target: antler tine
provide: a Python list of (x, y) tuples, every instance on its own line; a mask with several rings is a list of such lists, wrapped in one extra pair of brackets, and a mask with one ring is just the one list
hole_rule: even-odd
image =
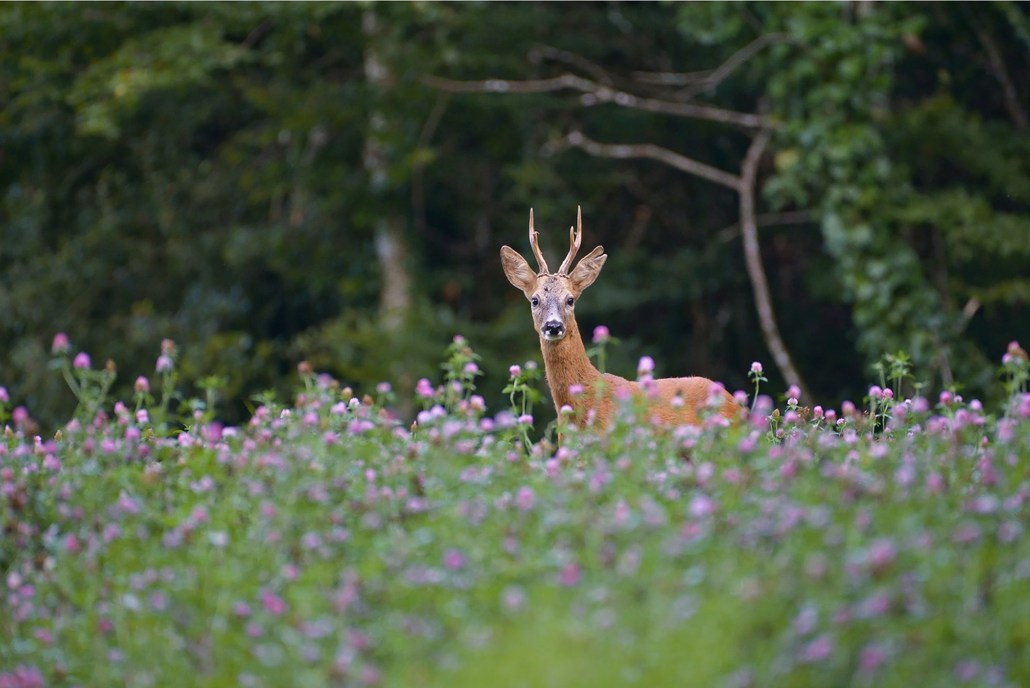
[(538, 244), (538, 234), (534, 228), (534, 222), (533, 211), (531, 207), (529, 218), (529, 238), (532, 249), (538, 263), (539, 274), (550, 274), (549, 269)]
[(570, 249), (568, 254), (558, 270), (559, 274), (567, 274), (580, 248), (582, 239), (582, 218), (581, 207), (577, 206), (577, 224), (576, 228), (570, 227)]

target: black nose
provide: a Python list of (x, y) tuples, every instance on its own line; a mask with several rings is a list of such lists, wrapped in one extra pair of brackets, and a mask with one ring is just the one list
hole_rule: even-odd
[(555, 337), (560, 336), (564, 333), (564, 325), (559, 321), (552, 320), (545, 323), (542, 328), (543, 333), (547, 336)]

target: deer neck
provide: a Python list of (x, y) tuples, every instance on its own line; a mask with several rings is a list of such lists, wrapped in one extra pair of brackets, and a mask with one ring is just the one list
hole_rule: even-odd
[(578, 400), (582, 400), (586, 395), (581, 394), (575, 397), (568, 392), (571, 385), (579, 385), (587, 390), (600, 376), (599, 371), (593, 366), (588, 357), (577, 325), (574, 320), (568, 327), (567, 334), (560, 341), (552, 342), (541, 338), (540, 342), (548, 384), (557, 410), (566, 404), (575, 408)]

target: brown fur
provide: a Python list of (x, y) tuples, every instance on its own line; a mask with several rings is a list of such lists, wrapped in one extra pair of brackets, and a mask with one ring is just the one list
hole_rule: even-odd
[[(596, 427), (605, 429), (609, 428), (619, 407), (619, 398), (638, 397), (645, 394), (639, 383), (608, 373), (602, 374), (593, 366), (588, 357), (577, 325), (573, 319), (564, 338), (556, 342), (540, 339), (547, 381), (557, 410), (566, 405), (572, 407), (579, 426), (584, 426), (591, 422)], [(653, 382), (656, 393), (651, 396), (648, 405), (649, 416), (660, 426), (671, 427), (687, 424), (698, 425), (698, 411), (707, 404), (713, 381), (703, 377), (690, 377), (657, 379)], [(729, 393), (724, 390), (720, 394), (724, 398), (718, 412), (731, 421), (739, 419), (740, 407)], [(584, 391), (574, 396), (568, 392), (571, 385), (581, 385)], [(676, 396), (682, 397), (683, 404), (678, 408), (671, 403)]]
[[(662, 426), (698, 424), (698, 411), (707, 404), (713, 381), (702, 377), (669, 378), (654, 380), (650, 395), (640, 384), (611, 374), (602, 374), (590, 363), (574, 314), (574, 305), (583, 291), (595, 281), (607, 257), (598, 246), (586, 256), (566, 275), (562, 270), (569, 266), (579, 246), (581, 223), (578, 232), (570, 234), (571, 249), (558, 274), (549, 273), (538, 246), (530, 212), (530, 241), (541, 267), (540, 274), (534, 273), (523, 257), (507, 246), (501, 248), (502, 267), (509, 281), (523, 292), (532, 305), (533, 324), (539, 335), (546, 375), (556, 409), (571, 405), (580, 425), (593, 424), (601, 429), (609, 427), (618, 408), (619, 399), (648, 395), (648, 412)], [(740, 408), (729, 393), (722, 389), (723, 400), (718, 412), (731, 421), (740, 417)], [(561, 322), (565, 333), (556, 339), (544, 335), (545, 324)], [(571, 385), (583, 386), (583, 392), (575, 395), (568, 393)], [(678, 395), (683, 404), (677, 408), (672, 402)]]

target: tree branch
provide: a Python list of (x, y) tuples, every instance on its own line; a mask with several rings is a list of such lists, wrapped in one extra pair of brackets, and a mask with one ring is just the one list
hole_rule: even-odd
[(755, 196), (757, 167), (770, 139), (770, 132), (764, 129), (754, 139), (749, 147), (742, 166), (739, 189), (740, 211), (740, 221), (747, 272), (751, 283), (763, 337), (777, 366), (789, 385), (798, 385), (804, 399), (811, 400), (812, 396), (796, 367), (782, 338), (774, 314), (767, 277), (762, 264), (755, 214)]
[(496, 79), (474, 80), (454, 80), (432, 75), (423, 75), (421, 80), (432, 88), (454, 93), (541, 93), (572, 89), (583, 91), (590, 91), (595, 83), (571, 73), (567, 73), (556, 77), (531, 80), (512, 80)]
[(570, 65), (591, 76), (596, 82), (608, 86), (614, 86), (615, 81), (611, 74), (604, 68), (571, 51), (563, 50), (550, 46), (542, 45), (530, 50), (530, 62), (538, 62), (542, 59), (548, 59)]
[(578, 148), (593, 156), (619, 159), (644, 158), (656, 160), (674, 168), (739, 192), (741, 179), (730, 173), (687, 157), (665, 148), (652, 144), (606, 144), (597, 142), (578, 131), (572, 131), (561, 139), (548, 145), (551, 149)]
[(702, 92), (713, 89), (730, 76), (741, 66), (756, 54), (768, 46), (788, 40), (787, 34), (775, 33), (762, 35), (738, 50), (722, 64), (714, 69), (688, 73), (650, 72), (633, 72), (633, 78), (642, 83), (654, 85), (687, 87), (678, 95), (684, 99), (689, 99)]
[(1028, 117), (1020, 102), (1019, 96), (1006, 68), (1002, 54), (996, 42), (987, 30), (977, 25), (975, 31), (987, 54), (989, 69), (1002, 88), (1004, 104), (1017, 129), (1024, 130), (1028, 127)]
[(624, 107), (655, 113), (713, 121), (750, 128), (767, 128), (773, 125), (763, 114), (745, 113), (705, 105), (671, 102), (653, 98), (640, 97), (596, 82), (571, 73), (567, 73), (556, 77), (534, 80), (512, 80), (494, 79), (467, 81), (455, 80), (429, 75), (422, 76), (423, 83), (440, 90), (459, 93), (540, 93), (564, 90), (575, 90), (583, 93), (582, 103), (586, 106), (611, 103)]

